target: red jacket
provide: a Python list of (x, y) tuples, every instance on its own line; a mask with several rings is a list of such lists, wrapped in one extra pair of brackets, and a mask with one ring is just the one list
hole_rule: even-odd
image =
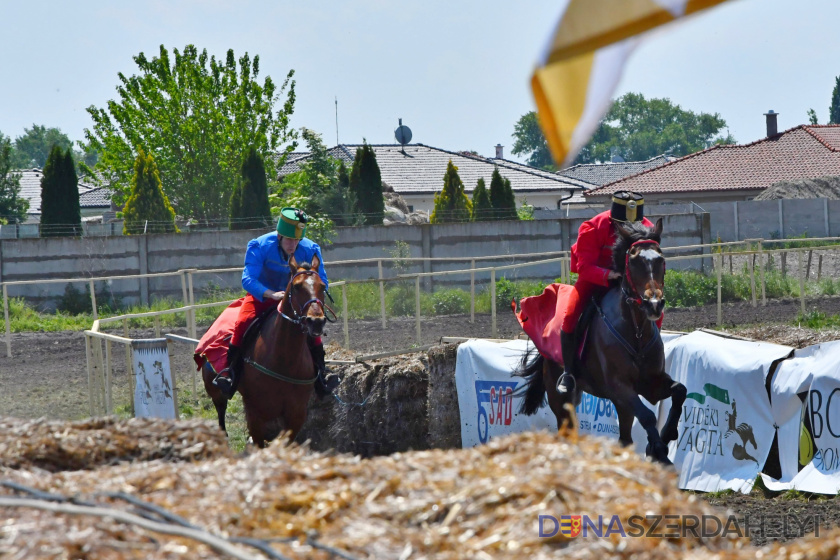
[[(597, 215), (580, 226), (576, 243), (571, 247), (571, 272), (579, 273), (579, 279), (587, 282), (605, 287), (609, 285), (607, 278), (612, 266), (612, 249), (616, 239), (617, 233), (610, 218), (610, 211), (608, 210)], [(645, 226), (653, 227), (653, 225), (647, 218), (643, 218), (642, 222)]]

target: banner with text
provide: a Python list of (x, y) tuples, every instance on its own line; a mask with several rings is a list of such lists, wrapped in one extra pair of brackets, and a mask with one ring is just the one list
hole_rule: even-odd
[[(673, 378), (686, 386), (688, 393), (680, 419), (678, 440), (671, 443), (669, 456), (680, 473), (679, 488), (703, 491), (717, 491), (725, 489), (749, 492), (769, 453), (773, 440), (774, 430), (769, 398), (765, 382), (773, 363), (790, 355), (792, 348), (768, 343), (729, 339), (700, 331), (696, 331), (672, 342), (666, 352), (666, 369)], [(663, 402), (660, 418), (665, 417), (670, 409), (670, 400)]]
[(840, 340), (816, 345), (795, 351), (793, 358), (785, 361), (779, 366), (772, 380), (772, 410), (775, 423), (779, 426), (778, 435), (781, 478), (777, 481), (763, 474), (764, 484), (771, 490), (797, 489), (801, 491), (834, 494), (840, 493)]
[(171, 419), (176, 418), (174, 395), (166, 338), (159, 339), (131, 340), (135, 386), (134, 399), (135, 417), (153, 417)]

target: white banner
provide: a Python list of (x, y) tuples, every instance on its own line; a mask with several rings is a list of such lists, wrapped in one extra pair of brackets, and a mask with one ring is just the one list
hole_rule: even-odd
[(772, 408), (774, 420), (779, 427), (778, 438), (782, 477), (777, 481), (763, 474), (764, 484), (771, 490), (797, 489), (801, 491), (836, 494), (840, 491), (840, 340), (808, 347), (796, 351), (793, 358), (782, 363), (773, 377), (772, 388)]
[[(461, 421), (462, 447), (469, 447), (488, 442), (493, 437), (534, 429), (557, 430), (557, 423), (554, 414), (545, 403), (534, 416), (526, 416), (518, 413), (526, 380), (511, 375), (520, 364), (523, 356), (533, 346), (530, 341), (520, 340), (498, 343), (481, 340), (471, 340), (460, 345), (458, 349), (456, 367), (456, 387), (458, 392)], [(611, 401), (583, 393), (581, 402), (576, 408), (579, 432), (583, 434), (608, 437), (617, 440), (619, 436), (618, 423), (614, 407)], [(644, 455), (648, 436), (635, 420), (632, 435), (636, 451)], [(667, 344), (679, 334), (662, 334)], [(656, 408), (642, 399), (647, 406), (656, 412)]]
[(136, 417), (153, 417), (171, 419), (176, 418), (174, 395), (166, 338), (159, 339), (132, 340), (132, 346), (133, 366), (135, 379), (134, 408)]
[[(666, 349), (666, 369), (673, 378), (686, 386), (688, 394), (680, 419), (678, 440), (671, 443), (669, 456), (680, 473), (679, 488), (700, 491), (716, 491), (727, 489), (749, 492), (770, 451), (774, 434), (773, 421), (765, 382), (772, 363), (789, 355), (793, 348), (773, 344), (735, 340), (697, 331), (671, 342)], [(660, 419), (668, 415), (670, 400), (663, 402)]]

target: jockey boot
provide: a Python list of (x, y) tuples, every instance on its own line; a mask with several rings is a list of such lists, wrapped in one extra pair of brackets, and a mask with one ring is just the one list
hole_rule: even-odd
[(242, 351), (240, 347), (230, 344), (227, 355), (227, 363), (226, 368), (221, 371), (213, 380), (213, 384), (217, 386), (225, 397), (230, 398), (234, 395), (235, 391), (234, 384), (234, 379), (240, 372), (243, 359)]
[(574, 393), (576, 383), (575, 376), (577, 374), (575, 341), (574, 333), (561, 332), (561, 341), (562, 355), (564, 363), (564, 371), (557, 383), (556, 391), (562, 395)]
[(337, 385), (339, 380), (338, 376), (332, 376), (328, 379), (326, 376), (327, 371), (325, 361), (325, 352), (323, 344), (310, 344), (310, 350), (315, 367), (317, 378), (314, 384), (314, 388), (317, 396), (321, 398), (330, 394)]

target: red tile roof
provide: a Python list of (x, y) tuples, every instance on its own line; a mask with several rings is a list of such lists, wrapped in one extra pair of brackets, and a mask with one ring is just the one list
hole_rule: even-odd
[(771, 137), (743, 145), (719, 145), (684, 157), (663, 165), (614, 182), (585, 193), (586, 198), (610, 195), (619, 190), (629, 190), (641, 193), (660, 193), (762, 189), (777, 181), (818, 177), (828, 175), (840, 175), (840, 125), (801, 125)]

